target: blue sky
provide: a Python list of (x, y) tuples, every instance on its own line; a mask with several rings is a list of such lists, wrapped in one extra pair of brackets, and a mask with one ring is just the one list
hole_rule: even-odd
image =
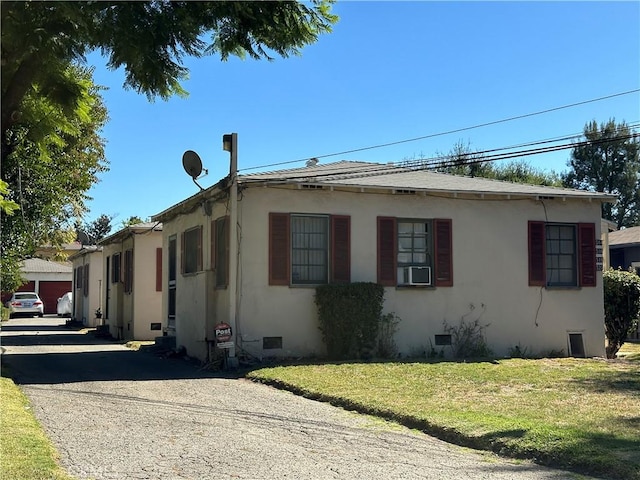
[[(271, 62), (233, 59), (223, 63), (217, 56), (186, 60), (191, 79), (184, 83), (190, 97), (150, 103), (145, 96), (123, 88), (124, 72), (106, 70), (104, 59), (93, 53), (87, 62), (95, 67), (95, 83), (108, 87), (103, 96), (111, 118), (103, 132), (111, 171), (101, 174), (101, 181), (90, 190), (88, 222), (103, 214), (115, 215), (112, 225), (117, 229), (133, 214), (145, 219), (196, 193), (198, 189), (183, 170), (181, 159), (185, 149), (198, 151), (208, 175), (198, 181), (206, 189), (228, 174), (229, 154), (222, 150), (222, 134), (238, 132), (238, 165), (241, 170), (282, 162), (301, 161), (268, 169), (302, 167), (306, 159), (319, 156), (322, 163), (344, 160), (390, 162), (448, 153), (457, 142), (467, 143), (476, 151), (581, 133), (587, 121), (603, 122), (611, 118), (633, 124), (640, 121), (640, 92), (465, 131), (341, 155), (330, 154), (417, 138), (578, 103), (640, 88), (640, 2), (337, 2), (333, 11), (341, 17), (333, 32), (303, 50), (301, 56)], [(559, 172), (566, 169), (568, 150), (525, 158), (533, 167)]]

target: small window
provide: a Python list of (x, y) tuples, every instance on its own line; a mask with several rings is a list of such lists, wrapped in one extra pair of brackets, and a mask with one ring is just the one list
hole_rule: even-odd
[(112, 280), (111, 278), (112, 283), (117, 283), (121, 281), (121, 253), (115, 253), (112, 257)]
[(75, 273), (75, 288), (78, 289), (83, 289), (83, 266), (81, 266), (76, 268)]
[(187, 230), (183, 234), (182, 251), (183, 273), (186, 274), (195, 273), (202, 270), (202, 227), (200, 226)]
[(569, 355), (573, 357), (580, 357), (585, 358), (585, 352), (583, 340), (582, 333), (569, 333), (568, 335), (569, 351)]

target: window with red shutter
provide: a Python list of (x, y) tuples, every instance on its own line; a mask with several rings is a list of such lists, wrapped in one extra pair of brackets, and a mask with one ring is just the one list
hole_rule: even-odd
[(351, 281), (350, 262), (350, 217), (344, 215), (292, 214), (271, 212), (269, 216), (269, 285), (313, 285), (324, 284), (328, 282), (347, 283)]
[(563, 223), (548, 223), (540, 221), (528, 221), (528, 245), (529, 279), (529, 286), (564, 287), (583, 287), (596, 286), (596, 229), (594, 223), (567, 224)]

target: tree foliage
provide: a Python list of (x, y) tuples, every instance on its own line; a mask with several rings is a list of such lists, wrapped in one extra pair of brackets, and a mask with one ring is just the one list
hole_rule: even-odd
[(3, 265), (2, 274), (3, 289), (16, 288), (15, 277), (10, 278), (4, 274), (16, 270), (14, 263), (33, 255), (37, 246), (47, 244), (56, 245), (73, 239), (73, 225), (72, 220), (84, 213), (88, 190), (98, 179), (97, 175), (107, 169), (104, 153), (104, 141), (99, 134), (108, 117), (97, 87), (92, 83), (92, 71), (86, 68), (68, 66), (65, 73), (70, 83), (75, 82), (78, 90), (82, 92), (74, 111), (67, 111), (45, 96), (39, 95), (37, 90), (29, 92), (23, 102), (22, 114), (6, 134), (12, 141), (12, 152), (2, 162), (2, 180), (9, 186), (5, 200), (14, 202), (20, 207), (13, 215), (4, 217), (2, 224), (2, 243), (0, 250)]
[(77, 228), (79, 239), (84, 236), (80, 233), (84, 233), (87, 237), (89, 244), (94, 245), (108, 235), (112, 229), (111, 221), (114, 219), (114, 215), (102, 214), (92, 222), (85, 223), (84, 226)]
[(130, 216), (129, 218), (123, 221), (122, 222), (122, 228), (124, 228), (144, 222), (144, 220), (138, 216)]
[(133, 2), (110, 1), (42, 2), (4, 1), (1, 8), (2, 52), (2, 101), (3, 161), (14, 146), (6, 134), (22, 116), (25, 96), (36, 92), (67, 112), (75, 110), (82, 95), (74, 82), (70, 82), (64, 71), (70, 63), (81, 61), (88, 52), (98, 49), (108, 58), (108, 66), (113, 69), (123, 67), (125, 71), (125, 87), (147, 95), (151, 99), (155, 97), (168, 98), (174, 94), (185, 95), (180, 83), (189, 74), (182, 61), (185, 56), (197, 57), (218, 53), (224, 61), (231, 55), (271, 59), (273, 55), (287, 56), (299, 54), (302, 47), (315, 42), (320, 34), (329, 32), (338, 18), (330, 12), (333, 0), (313, 0), (310, 4), (292, 1), (272, 2), (217, 1), (213, 2), (179, 1), (155, 1)]
[(2, 179), (9, 187), (1, 199), (4, 206), (19, 205), (19, 214), (4, 219), (1, 253), (3, 289), (12, 288), (18, 281), (7, 272), (19, 272), (16, 263), (32, 254), (37, 243), (52, 243), (75, 231), (67, 222), (72, 217), (80, 218), (85, 209), (86, 192), (98, 181), (97, 174), (106, 169), (103, 141), (99, 134), (108, 117), (89, 68), (80, 68), (87, 53), (98, 50), (108, 59), (108, 67), (125, 69), (125, 86), (152, 98), (186, 94), (179, 83), (189, 75), (182, 62), (185, 57), (219, 54), (224, 61), (231, 55), (271, 60), (275, 54), (284, 57), (299, 54), (302, 47), (315, 42), (321, 34), (330, 32), (338, 17), (330, 13), (333, 0), (266, 2), (215, 1), (211, 2), (153, 0), (137, 2), (106, 1), (48, 2), (3, 1), (1, 10), (1, 113)]
[(561, 186), (561, 178), (554, 171), (548, 172), (534, 167), (523, 160), (515, 160), (504, 163), (493, 163), (489, 160), (485, 160), (482, 154), (473, 151), (468, 143), (457, 142), (449, 153), (445, 155), (440, 155), (443, 159), (436, 169), (438, 172), (464, 176), (488, 178), (497, 180), (535, 185), (556, 186)]
[(602, 207), (602, 217), (617, 223), (617, 228), (640, 225), (640, 165), (639, 148), (640, 142), (625, 122), (618, 124), (612, 119), (599, 125), (594, 120), (584, 126), (584, 136), (586, 141), (576, 145), (572, 152), (568, 165), (571, 169), (563, 177), (563, 184), (568, 187), (610, 193), (618, 195), (616, 204), (605, 203)]
[(625, 341), (631, 328), (636, 326), (640, 316), (640, 277), (634, 272), (610, 269), (603, 274), (604, 283), (605, 329), (607, 341), (606, 353), (608, 358), (615, 358), (616, 354)]

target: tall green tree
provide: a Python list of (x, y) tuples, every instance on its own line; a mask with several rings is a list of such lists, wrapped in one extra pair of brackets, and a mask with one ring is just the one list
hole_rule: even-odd
[(123, 67), (126, 73), (125, 86), (151, 97), (167, 98), (175, 94), (184, 95), (180, 82), (187, 77), (188, 71), (182, 62), (185, 56), (198, 57), (209, 54), (219, 54), (224, 61), (231, 55), (271, 60), (275, 54), (283, 57), (299, 54), (302, 47), (315, 42), (320, 34), (329, 32), (338, 18), (330, 12), (333, 0), (313, 0), (309, 2), (284, 1), (279, 2), (217, 1), (208, 2), (155, 0), (135, 2), (109, 1), (67, 1), (45, 2), (3, 1), (1, 10), (2, 96), (2, 161), (15, 147), (7, 133), (22, 117), (26, 94), (35, 92), (67, 111), (73, 111), (81, 97), (76, 85), (63, 74), (70, 63), (83, 60), (86, 53), (98, 49), (108, 58), (108, 66), (113, 69)]
[(586, 124), (584, 128), (585, 140), (574, 147), (568, 165), (571, 169), (563, 175), (563, 184), (568, 187), (610, 193), (618, 195), (616, 204), (603, 204), (602, 217), (615, 222), (618, 228), (640, 225), (640, 175), (639, 138), (624, 121), (618, 124), (612, 118), (608, 122), (598, 125), (595, 120)]
[(2, 241), (0, 245), (0, 257), (2, 261), (2, 287), (5, 291), (17, 288), (15, 276), (9, 277), (8, 272), (16, 271), (16, 262), (33, 255), (37, 246), (45, 244), (56, 245), (73, 239), (73, 220), (86, 212), (87, 191), (98, 179), (98, 174), (108, 169), (104, 154), (104, 141), (98, 133), (107, 121), (107, 114), (100, 95), (100, 89), (92, 83), (92, 70), (83, 67), (68, 66), (65, 72), (69, 83), (75, 82), (77, 89), (82, 92), (75, 110), (67, 112), (56, 103), (31, 90), (23, 101), (23, 116), (7, 131), (14, 145), (11, 153), (3, 160), (1, 178), (10, 187), (4, 198), (20, 206), (13, 215), (2, 217)]

